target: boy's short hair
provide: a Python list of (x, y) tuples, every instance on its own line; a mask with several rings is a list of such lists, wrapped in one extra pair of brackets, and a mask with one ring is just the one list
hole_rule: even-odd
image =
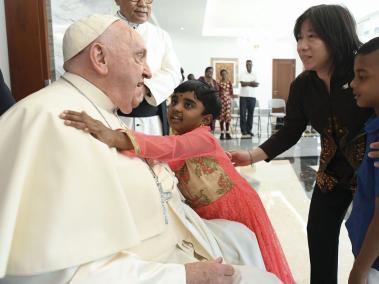
[(219, 96), (219, 92), (205, 83), (201, 81), (197, 80), (189, 80), (191, 81), (186, 81), (182, 83), (177, 87), (175, 88), (174, 93), (194, 92), (195, 97), (200, 101), (201, 101), (204, 106), (204, 111), (202, 115), (211, 114), (214, 120), (220, 115), (221, 109), (222, 104)]
[(358, 49), (357, 54), (358, 55), (366, 55), (371, 53), (379, 49), (379, 37), (376, 37), (372, 39), (364, 44)]

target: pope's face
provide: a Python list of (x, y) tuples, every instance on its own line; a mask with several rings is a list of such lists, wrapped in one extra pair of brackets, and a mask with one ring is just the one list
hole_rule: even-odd
[(116, 0), (116, 4), (120, 6), (120, 10), (123, 15), (132, 23), (141, 24), (147, 21), (151, 13), (152, 1), (153, 0)]
[(151, 78), (151, 73), (146, 61), (146, 49), (143, 41), (140, 35), (135, 31), (131, 29), (122, 21), (118, 21), (115, 25), (118, 25), (118, 42), (117, 46), (111, 49), (111, 60), (109, 70), (110, 74), (109, 77), (112, 83), (111, 88), (112, 91), (109, 93), (109, 97), (114, 104), (124, 113), (130, 113), (135, 106), (136, 108), (138, 99), (143, 91), (145, 78)]

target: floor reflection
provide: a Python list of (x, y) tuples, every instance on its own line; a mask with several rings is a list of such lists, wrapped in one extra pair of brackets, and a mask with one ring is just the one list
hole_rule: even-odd
[[(286, 151), (274, 160), (288, 160), (294, 169), (298, 179), (304, 188), (306, 194), (310, 199), (312, 192), (319, 160), (320, 146), (320, 140), (318, 135), (313, 136), (303, 136), (296, 145)], [(248, 150), (261, 144), (268, 139), (264, 132), (260, 137), (255, 136), (251, 139), (241, 139), (239, 134), (233, 134), (234, 139), (228, 140), (220, 140), (220, 143), (225, 150), (230, 150), (239, 149)], [(216, 133), (215, 136), (218, 138), (220, 134)]]

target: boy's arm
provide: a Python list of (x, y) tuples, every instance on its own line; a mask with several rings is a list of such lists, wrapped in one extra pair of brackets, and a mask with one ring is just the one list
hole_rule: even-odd
[(372, 265), (379, 255), (379, 195), (375, 199), (375, 208), (374, 215), (370, 224), (367, 231), (365, 238), (360, 251), (355, 261), (351, 272), (349, 278), (349, 284), (363, 283), (367, 283), (367, 279), (368, 273)]

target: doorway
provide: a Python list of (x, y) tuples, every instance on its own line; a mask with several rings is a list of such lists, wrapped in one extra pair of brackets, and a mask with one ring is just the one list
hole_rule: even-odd
[(273, 69), (272, 98), (277, 98), (284, 99), (286, 102), (288, 97), (290, 85), (295, 78), (295, 59), (273, 59)]
[(49, 61), (50, 63), (48, 40), (48, 30), (46, 8), (46, 0), (4, 0), (8, 44), (9, 64), (12, 94), (17, 101), (34, 92), (44, 87), (50, 81), (50, 74)]

